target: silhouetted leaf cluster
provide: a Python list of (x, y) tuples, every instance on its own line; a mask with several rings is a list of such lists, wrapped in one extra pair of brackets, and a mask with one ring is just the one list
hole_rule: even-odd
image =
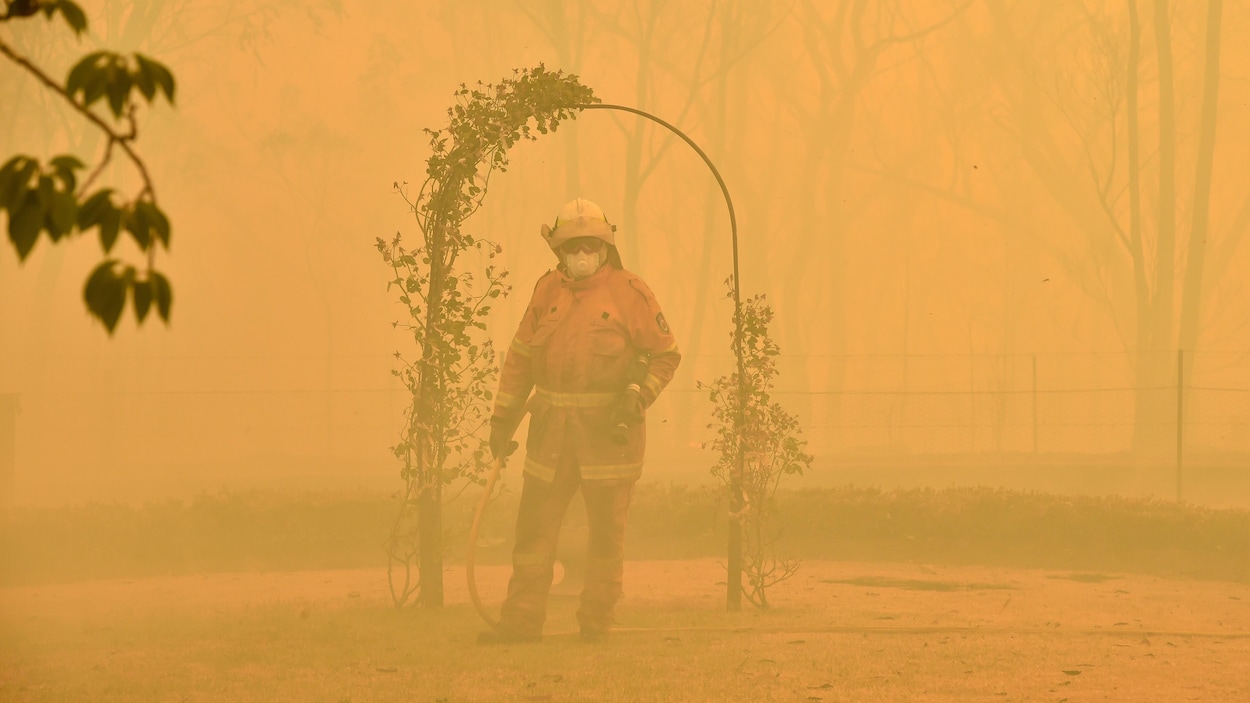
[(99, 51), (86, 55), (73, 67), (68, 75), (65, 88), (66, 93), (84, 107), (90, 108), (95, 102), (106, 97), (110, 110), (115, 118), (120, 119), (132, 104), (132, 91), (137, 89), (150, 105), (154, 101), (157, 93), (162, 92), (169, 103), (174, 104), (175, 78), (166, 66), (136, 52), (130, 60), (110, 51)]
[[(139, 249), (147, 254), (147, 264), (142, 270), (112, 257), (103, 261), (88, 275), (83, 297), (90, 313), (104, 324), (110, 334), (115, 330), (130, 296), (137, 321), (143, 323), (154, 302), (159, 316), (168, 323), (172, 304), (172, 286), (153, 265), (157, 242), (168, 251), (172, 227), (168, 217), (159, 207), (145, 167), (130, 145), (137, 139), (136, 93), (150, 104), (161, 94), (172, 105), (176, 87), (174, 75), (166, 66), (137, 52), (128, 58), (110, 51), (97, 51), (84, 56), (70, 70), (63, 86), (0, 40), (0, 52), (41, 80), (48, 88), (62, 95), (82, 117), (106, 132), (108, 144), (100, 160), (80, 184), (76, 173), (87, 167), (73, 155), (58, 155), (43, 165), (32, 155), (14, 155), (0, 169), (0, 210), (8, 211), (8, 237), (23, 262), (34, 248), (42, 232), (55, 244), (72, 234), (97, 229), (104, 254), (110, 254), (122, 231), (128, 232)], [(59, 14), (78, 36), (87, 30), (87, 18), (80, 7), (69, 0), (19, 0), (4, 3), (0, 21), (43, 14), (50, 19)], [(135, 197), (128, 201), (108, 187), (88, 194), (89, 187), (109, 162), (114, 148), (121, 148), (137, 169), (144, 185)], [(128, 130), (120, 132), (91, 110), (93, 105), (104, 99), (114, 120), (128, 122)]]
[(0, 16), (0, 22), (15, 18), (31, 17), (41, 12), (50, 20), (59, 13), (70, 27), (79, 35), (86, 30), (87, 24), (85, 14), (79, 5), (69, 0), (6, 0), (2, 3), (5, 10)]

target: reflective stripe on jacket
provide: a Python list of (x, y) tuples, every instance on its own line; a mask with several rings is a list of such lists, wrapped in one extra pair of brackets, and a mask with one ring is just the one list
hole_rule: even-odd
[(623, 446), (611, 440), (611, 426), (616, 405), (625, 388), (627, 367), (640, 354), (650, 355), (649, 372), (641, 387), (644, 404), (649, 407), (671, 379), (681, 359), (676, 342), (652, 292), (637, 275), (608, 264), (588, 278), (576, 282), (560, 271), (551, 271), (538, 281), (529, 305), (504, 359), (494, 415), (515, 421), (528, 406), (530, 417), (525, 472), (539, 479), (552, 481), (566, 436), (573, 440), (583, 480), (636, 478), (640, 475), (645, 448), (645, 422), (630, 428)]

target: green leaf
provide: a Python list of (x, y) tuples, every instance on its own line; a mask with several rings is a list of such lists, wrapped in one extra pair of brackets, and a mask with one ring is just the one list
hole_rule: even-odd
[(99, 190), (81, 203), (78, 212), (78, 219), (77, 223), (80, 230), (86, 230), (99, 224), (104, 216), (110, 209), (114, 209), (110, 197), (114, 190), (107, 188)]
[(141, 72), (147, 74), (165, 94), (166, 98), (170, 104), (174, 104), (176, 86), (174, 76), (166, 66), (142, 54), (134, 53)]
[[(100, 59), (107, 55), (107, 51), (98, 51), (85, 56), (76, 63), (69, 72), (66, 83), (66, 92), (72, 97), (89, 83), (91, 79), (99, 73), (98, 63)], [(84, 104), (90, 103), (84, 97)]]
[(47, 224), (49, 233), (53, 242), (57, 241), (72, 230), (77, 220), (78, 204), (72, 192), (66, 191), (58, 191), (53, 197), (51, 206), (48, 212)]
[(100, 264), (90, 275), (84, 289), (84, 299), (90, 312), (105, 325), (110, 335), (114, 330), (124, 308), (127, 286), (125, 278), (119, 275), (115, 269), (116, 260), (109, 259)]
[(146, 251), (151, 243), (150, 230), (145, 220), (145, 216), (139, 214), (133, 209), (127, 209), (122, 212), (122, 228), (131, 234), (131, 237), (141, 249)]
[(104, 70), (95, 70), (87, 78), (83, 88), (83, 95), (82, 102), (85, 107), (89, 107), (106, 94), (110, 85), (108, 78)]
[(16, 248), (19, 256), (19, 260), (24, 260), (33, 248), (44, 221), (45, 210), (35, 190), (27, 190), (21, 204), (16, 210), (10, 208), (9, 229), (9, 237)]
[(132, 85), (132, 77), (118, 57), (113, 66), (108, 72), (109, 80), (107, 92), (110, 109), (116, 118), (120, 119), (125, 109)]
[[(68, 161), (62, 161), (63, 160), (72, 160), (77, 163), (77, 159), (71, 156), (62, 156), (53, 160), (54, 171), (56, 175), (62, 182), (64, 186), (64, 190), (72, 193), (76, 187), (77, 183), (74, 168)], [(54, 162), (61, 161), (59, 165)], [(80, 164), (77, 168), (82, 168)]]
[(148, 223), (151, 229), (151, 232), (164, 246), (168, 251), (170, 236), (170, 223), (166, 215), (153, 203), (144, 201), (136, 204), (136, 209), (142, 208), (145, 212)]
[(77, 35), (81, 35), (87, 28), (87, 20), (84, 12), (79, 6), (70, 0), (59, 0), (56, 5), (64, 18)]
[(137, 202), (129, 210), (123, 218), (123, 225), (141, 249), (147, 250), (151, 244), (151, 226), (149, 218), (148, 202)]
[(139, 54), (135, 54), (137, 68), (131, 74), (135, 84), (149, 104), (153, 101), (156, 91), (156, 85), (152, 74), (148, 67), (150, 64), (141, 58)]
[(170, 318), (172, 299), (172, 290), (169, 282), (167, 278), (158, 272), (152, 270), (151, 275), (151, 283), (159, 315), (167, 324)]
[(32, 175), (36, 172), (38, 165), (34, 159), (22, 155), (18, 155), (13, 157), (0, 168), (0, 209), (8, 209), (10, 213), (14, 213), (23, 200), (28, 189), (27, 185)]
[(101, 217), (99, 233), (102, 247), (107, 254), (114, 245), (120, 233), (123, 211), (110, 205)]
[(40, 8), (38, 4), (30, 1), (24, 2), (18, 2), (14, 0), (9, 0), (4, 4), (8, 5), (5, 20), (19, 17), (27, 17), (32, 16), (38, 12)]
[(77, 157), (70, 155), (62, 155), (51, 159), (49, 163), (60, 173), (71, 173), (75, 170), (80, 170), (86, 167)]
[(52, 207), (54, 196), (56, 191), (52, 179), (46, 175), (41, 175), (38, 182), (37, 191), (40, 202), (44, 210), (48, 210)]
[(133, 296), (133, 304), (137, 320), (141, 324), (144, 320), (150, 309), (154, 293), (152, 282), (150, 281), (136, 282), (132, 288)]

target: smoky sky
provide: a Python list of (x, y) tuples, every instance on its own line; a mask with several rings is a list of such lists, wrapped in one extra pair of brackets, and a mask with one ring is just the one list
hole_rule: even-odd
[[(375, 237), (420, 241), (420, 231), (393, 183), (415, 196), (424, 180), (429, 128), (441, 127), (460, 83), (493, 82), (537, 63), (576, 74), (604, 101), (647, 109), (686, 130), (719, 165), (735, 201), (744, 295), (765, 294), (774, 309), (782, 397), (801, 417), (818, 463), (857, 453), (927, 454), (1032, 452), (1110, 454), (1138, 449), (1134, 423), (1173, 412), (1178, 348), (1188, 350), (1190, 383), (1220, 391), (1194, 400), (1210, 430), (1195, 430), (1198, 447), (1224, 453), (1246, 451), (1244, 389), (1250, 389), (1250, 298), (1242, 271), (1250, 267), (1248, 155), (1250, 6), (1224, 2), (1216, 112), (1203, 115), (1204, 72), (1209, 60), (1207, 3), (1172, 3), (1169, 20), (1175, 125), (1165, 125), (1154, 2), (1140, 1), (1134, 71), (1133, 28), (1124, 3), (1100, 1), (920, 3), (873, 0), (848, 13), (839, 3), (715, 2), (240, 3), (168, 1), (148, 4), (85, 2), (93, 31), (80, 42), (42, 20), (3, 27), (7, 41), (60, 77), (82, 53), (100, 47), (148, 53), (170, 65), (179, 80), (178, 105), (141, 109), (138, 147), (173, 223), (172, 250), (158, 261), (174, 284), (173, 321), (137, 327), (129, 314), (111, 338), (85, 313), (81, 285), (103, 254), (91, 235), (53, 247), (45, 238), (22, 265), (9, 245), (0, 254), (0, 393), (18, 397), (16, 469), (8, 492), (21, 503), (168, 495), (233, 486), (387, 486), (397, 470), (386, 446), (395, 442), (405, 393), (391, 375), (395, 351), (409, 350)], [(686, 359), (653, 416), (651, 477), (706, 470), (707, 403), (695, 386), (730, 370), (730, 219), (715, 180), (690, 148), (652, 124), (620, 114), (588, 112), (549, 135), (518, 145), (465, 230), (499, 241), (514, 290), (490, 317), (491, 337), (506, 346), (536, 278), (555, 263), (537, 234), (565, 202), (580, 195), (599, 203), (617, 227), (623, 261), (654, 288)], [(0, 63), (0, 154), (100, 156), (102, 139), (13, 63)], [(138, 182), (124, 160), (114, 159), (102, 178), (130, 193)], [(1162, 256), (1164, 200), (1175, 205), (1173, 258)], [(1215, 134), (1209, 191), (1201, 188), (1203, 133)], [(1175, 192), (1160, 188), (1162, 153), (1175, 151)], [(1209, 202), (1209, 223), (1195, 235), (1193, 214)], [(1130, 139), (1128, 103), (1136, 90), (1136, 142)], [(1204, 248), (1200, 274), (1189, 262)]]

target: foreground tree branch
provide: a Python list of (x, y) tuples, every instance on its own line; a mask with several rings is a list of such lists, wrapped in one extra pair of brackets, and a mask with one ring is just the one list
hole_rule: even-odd
[[(138, 138), (136, 92), (150, 104), (161, 94), (172, 105), (175, 92), (174, 75), (163, 64), (136, 52), (130, 58), (108, 51), (96, 51), (78, 60), (63, 85), (1, 38), (0, 53), (64, 100), (82, 118), (105, 134), (107, 141), (101, 156), (80, 186), (77, 172), (87, 168), (75, 155), (58, 155), (43, 165), (36, 157), (24, 154), (13, 155), (0, 168), (0, 209), (8, 212), (8, 237), (23, 262), (44, 232), (54, 244), (69, 236), (97, 228), (103, 253), (109, 254), (122, 231), (127, 232), (147, 259), (142, 271), (115, 258), (107, 258), (89, 274), (83, 294), (88, 311), (113, 333), (130, 298), (138, 323), (143, 323), (154, 302), (159, 316), (168, 323), (172, 302), (172, 288), (167, 278), (156, 270), (155, 260), (158, 244), (168, 250), (171, 232), (170, 220), (157, 204), (155, 189), (146, 164), (133, 147)], [(27, 0), (5, 3), (0, 23), (42, 14), (50, 19), (59, 14), (76, 34), (81, 35), (88, 25), (84, 12), (71, 0)], [(111, 161), (114, 148), (121, 148), (143, 182), (139, 191), (129, 200), (115, 198), (114, 188), (87, 192)], [(115, 121), (128, 123), (129, 129), (119, 129), (91, 109), (94, 102), (104, 100)]]

